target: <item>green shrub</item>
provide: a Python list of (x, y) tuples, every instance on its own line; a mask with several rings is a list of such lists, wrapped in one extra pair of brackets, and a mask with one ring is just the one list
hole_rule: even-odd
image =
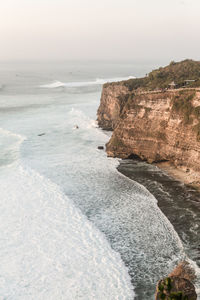
[[(127, 86), (130, 91), (140, 88), (144, 90), (153, 90), (157, 88), (162, 89), (167, 88), (173, 80), (177, 85), (177, 87), (181, 87), (185, 84), (185, 80), (195, 80), (194, 82), (190, 82), (186, 87), (200, 87), (200, 62), (187, 59), (183, 61), (179, 62), (171, 62), (168, 66), (160, 68), (149, 73), (147, 77), (132, 79), (122, 81), (126, 87)], [(115, 84), (120, 84), (118, 83), (112, 83)]]

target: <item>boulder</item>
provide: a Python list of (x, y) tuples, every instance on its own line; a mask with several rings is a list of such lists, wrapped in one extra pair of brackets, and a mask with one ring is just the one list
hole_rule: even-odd
[(184, 261), (183, 261), (165, 278), (160, 280), (157, 285), (156, 290), (156, 295), (155, 299), (158, 300), (195, 300), (197, 299), (197, 295), (195, 289), (195, 288), (192, 282), (196, 279), (195, 271), (193, 270), (188, 262)]
[(159, 281), (157, 285), (156, 292), (156, 300), (195, 300), (197, 299), (197, 295), (195, 291), (194, 285), (187, 279), (173, 276), (171, 277), (167, 277)]

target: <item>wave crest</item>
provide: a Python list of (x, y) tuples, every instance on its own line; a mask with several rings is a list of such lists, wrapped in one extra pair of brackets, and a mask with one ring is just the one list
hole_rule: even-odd
[(136, 77), (132, 76), (129, 76), (127, 77), (106, 78), (96, 78), (96, 80), (92, 81), (75, 82), (71, 82), (65, 83), (59, 81), (55, 81), (51, 83), (43, 85), (40, 85), (41, 88), (52, 88), (50, 89), (59, 88), (66, 88), (64, 87), (70, 88), (85, 87), (95, 85), (102, 85), (108, 82), (116, 82), (130, 79), (134, 79)]
[(26, 137), (23, 136), (4, 129), (2, 128), (0, 128), (0, 142), (1, 146), (0, 151), (0, 166), (6, 165), (10, 165), (17, 161), (17, 160), (19, 157), (20, 146), (26, 138)]

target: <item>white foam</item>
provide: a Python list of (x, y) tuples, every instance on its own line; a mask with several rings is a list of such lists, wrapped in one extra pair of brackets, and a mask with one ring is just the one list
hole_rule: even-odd
[(111, 82), (117, 82), (130, 79), (134, 79), (136, 77), (130, 76), (126, 77), (122, 77), (112, 78), (97, 78), (96, 80), (92, 81), (75, 82), (71, 82), (65, 83), (59, 81), (55, 81), (49, 84), (42, 85), (39, 87), (46, 88), (52, 88), (69, 87), (84, 87), (94, 85), (103, 85), (104, 83)]
[(200, 280), (200, 269), (196, 263), (197, 262), (195, 262), (192, 260), (188, 258), (187, 257), (187, 261), (191, 264), (190, 265), (195, 272), (196, 278), (197, 279), (195, 284), (195, 288), (198, 298), (196, 299), (200, 300), (200, 288), (199, 284)]
[(25, 139), (26, 139), (24, 136), (17, 134), (11, 132), (2, 128), (0, 128), (0, 166), (4, 165), (8, 165), (12, 164), (17, 160), (19, 156), (19, 152), (20, 146)]
[(81, 128), (87, 129), (94, 128), (98, 128), (98, 124), (97, 121), (86, 116), (81, 110), (74, 108), (73, 108), (69, 111), (69, 116), (71, 117), (67, 120), (68, 124), (70, 122), (74, 124), (76, 124)]
[(54, 81), (54, 82), (49, 84), (43, 85), (39, 86), (41, 87), (44, 88), (54, 88), (65, 87), (65, 83), (63, 83), (59, 81)]
[(0, 174), (0, 192), (1, 196), (0, 217), (0, 258), (1, 264), (0, 299), (49, 299), (67, 299), (71, 300), (86, 299), (100, 299), (133, 299), (134, 295), (127, 270), (118, 254), (112, 250), (105, 238), (82, 214), (55, 184), (31, 170), (19, 165)]
[(8, 130), (1, 128), (0, 129), (0, 135), (6, 135), (10, 137), (13, 137), (18, 139), (19, 143), (22, 143), (26, 138), (26, 137), (16, 133), (14, 133)]

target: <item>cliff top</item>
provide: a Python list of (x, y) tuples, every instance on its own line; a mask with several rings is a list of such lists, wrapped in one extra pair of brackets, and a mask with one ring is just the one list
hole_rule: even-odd
[[(200, 61), (196, 61), (188, 59), (180, 62), (176, 62), (172, 61), (168, 66), (157, 69), (149, 73), (146, 77), (127, 80), (128, 81), (122, 81), (123, 84), (128, 87), (130, 91), (134, 90), (139, 88), (143, 90), (150, 90), (170, 88), (170, 86), (174, 88), (179, 88), (187, 86), (192, 88), (196, 87), (200, 87)], [(118, 83), (111, 83), (114, 84), (120, 84)]]

